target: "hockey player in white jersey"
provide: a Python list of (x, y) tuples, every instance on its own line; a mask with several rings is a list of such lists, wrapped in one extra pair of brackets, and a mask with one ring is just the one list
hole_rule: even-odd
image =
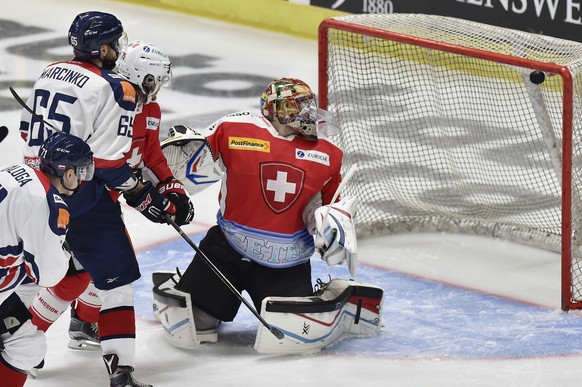
[[(103, 356), (112, 387), (124, 386), (148, 386), (135, 380), (132, 375), (135, 359), (135, 321), (133, 283), (141, 276), (135, 252), (125, 228), (118, 199), (120, 193), (124, 196), (127, 204), (135, 208), (152, 222), (165, 223), (164, 213), (175, 214), (175, 206), (150, 183), (141, 181), (127, 162), (126, 155), (131, 146), (137, 100), (135, 88), (112, 70), (118, 57), (127, 47), (127, 39), (121, 23), (113, 14), (91, 11), (78, 14), (69, 28), (69, 42), (75, 54), (74, 60), (50, 64), (43, 72), (35, 84), (27, 104), (37, 115), (23, 112), (20, 129), (27, 146), (24, 152), (27, 163), (35, 164), (35, 151), (54, 128), (75, 134), (89, 142), (95, 154), (95, 179), (82, 187), (78, 195), (67, 202), (71, 213), (71, 229), (66, 238), (83, 269), (69, 271), (67, 277), (78, 275), (83, 282), (90, 276), (99, 292), (102, 303), (98, 319)], [(63, 300), (60, 293), (64, 289), (58, 285), (50, 289), (50, 294)]]
[[(132, 140), (132, 127), (137, 105), (136, 93), (132, 85), (112, 71), (118, 57), (127, 48), (127, 37), (119, 20), (112, 14), (91, 11), (77, 15), (69, 30), (69, 43), (73, 48), (75, 56), (74, 60), (49, 64), (43, 71), (33, 87), (27, 104), (36, 116), (23, 109), (20, 126), (21, 135), (27, 144), (24, 148), (25, 163), (36, 166), (39, 147), (55, 129), (75, 135), (87, 141), (95, 154), (96, 178), (91, 184), (86, 185), (76, 198), (68, 203), (73, 216), (83, 213), (97, 203), (101, 194), (108, 188), (124, 193), (128, 198), (128, 202), (151, 221), (164, 223), (162, 213), (170, 208), (171, 204), (150, 185), (141, 183), (125, 160), (125, 154), (130, 148)], [(144, 201), (149, 194), (151, 201)]]
[(53, 286), (64, 276), (68, 268), (71, 257), (65, 242), (65, 236), (69, 226), (69, 212), (63, 196), (74, 194), (82, 183), (91, 179), (94, 171), (93, 154), (89, 146), (79, 138), (62, 132), (56, 132), (40, 147), (39, 170), (23, 164), (0, 167), (0, 261), (0, 341), (2, 348), (0, 359), (0, 385), (16, 387), (24, 385), (27, 377), (26, 372), (42, 360), (46, 351), (45, 335), (31, 323), (28, 310), (16, 292), (26, 278), (43, 287)]
[[(137, 40), (129, 43), (127, 49), (117, 61), (116, 71), (136, 87), (139, 102), (137, 114), (134, 121), (132, 146), (128, 154), (128, 161), (134, 169), (140, 169), (143, 176), (156, 184), (157, 189), (175, 205), (176, 209), (174, 220), (179, 225), (188, 224), (194, 216), (194, 209), (182, 183), (174, 177), (160, 146), (160, 125), (162, 120), (161, 109), (157, 101), (158, 92), (164, 87), (170, 87), (172, 80), (171, 59), (160, 47), (145, 41)], [(99, 344), (97, 321), (100, 304), (97, 292), (92, 282), (72, 305), (69, 332), (69, 347), (75, 349), (97, 349)], [(59, 306), (51, 304), (47, 313), (51, 313)], [(66, 287), (70, 289), (81, 283), (75, 282)], [(41, 303), (35, 303), (41, 307)]]
[[(161, 120), (161, 108), (156, 102), (157, 94), (162, 86), (169, 86), (172, 80), (171, 61), (162, 49), (150, 43), (142, 41), (134, 41), (129, 43), (127, 50), (118, 60), (116, 70), (136, 88), (139, 101), (138, 112), (134, 121), (132, 147), (127, 153), (129, 162), (134, 169), (142, 169), (143, 175), (156, 184), (158, 191), (172, 201), (176, 208), (174, 219), (180, 225), (189, 223), (194, 214), (193, 205), (185, 192), (184, 185), (174, 178), (160, 147), (159, 134), (159, 127)], [(35, 324), (45, 332), (68, 307), (71, 300), (75, 300), (72, 305), (69, 329), (70, 340), (68, 346), (73, 349), (100, 350), (99, 330), (97, 324), (101, 302), (98, 295), (98, 291), (88, 277), (73, 273), (61, 281), (57, 287), (50, 289), (43, 289), (36, 296), (30, 309)], [(98, 207), (91, 212), (101, 210)]]

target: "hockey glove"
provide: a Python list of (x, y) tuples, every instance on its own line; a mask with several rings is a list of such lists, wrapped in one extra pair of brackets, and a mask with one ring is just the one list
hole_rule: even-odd
[(173, 217), (175, 222), (179, 225), (185, 225), (191, 222), (194, 216), (194, 209), (193, 205), (185, 191), (184, 185), (179, 181), (173, 178), (171, 178), (157, 184), (157, 191), (175, 205), (175, 213), (173, 214), (169, 212)]
[(316, 230), (315, 237), (315, 246), (321, 254), (324, 261), (329, 265), (337, 265), (346, 262), (351, 276), (354, 277), (357, 270), (357, 243), (354, 222), (354, 218), (358, 205), (357, 197), (352, 196), (343, 198), (340, 202), (334, 203), (329, 211), (327, 218), (325, 216), (328, 210), (328, 206), (322, 206), (315, 211)]
[(135, 208), (143, 215), (151, 221), (157, 223), (166, 223), (164, 216), (164, 212), (172, 213), (172, 211), (175, 211), (174, 206), (167, 198), (160, 194), (158, 192), (148, 180), (140, 190), (132, 194), (124, 193), (124, 197), (128, 205)]
[(190, 128), (183, 125), (176, 125), (168, 130), (169, 137), (161, 142), (161, 147), (170, 168), (175, 178), (183, 183), (187, 192), (191, 195), (193, 195), (209, 187), (222, 178), (223, 172), (217, 158), (215, 157), (209, 144), (204, 136)]

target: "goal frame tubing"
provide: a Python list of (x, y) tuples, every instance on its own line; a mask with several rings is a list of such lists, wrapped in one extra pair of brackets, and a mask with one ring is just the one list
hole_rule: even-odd
[(561, 308), (565, 311), (572, 309), (582, 309), (582, 301), (572, 301), (571, 275), (572, 245), (572, 143), (573, 121), (573, 80), (571, 72), (567, 67), (553, 63), (543, 62), (449, 44), (432, 40), (405, 35), (398, 33), (354, 24), (333, 18), (323, 20), (319, 27), (318, 38), (318, 98), (319, 106), (323, 109), (328, 109), (328, 34), (329, 30), (334, 29), (401, 43), (457, 54), (480, 59), (542, 71), (550, 75), (558, 75), (563, 79), (562, 128), (562, 180), (561, 259)]

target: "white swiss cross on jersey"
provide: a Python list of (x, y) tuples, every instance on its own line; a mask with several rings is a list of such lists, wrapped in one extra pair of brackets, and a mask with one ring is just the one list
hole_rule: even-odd
[(305, 177), (304, 171), (289, 164), (276, 162), (261, 163), (260, 169), (261, 187), (264, 199), (270, 208), (276, 213), (280, 213), (288, 209), (297, 199), (302, 190)]

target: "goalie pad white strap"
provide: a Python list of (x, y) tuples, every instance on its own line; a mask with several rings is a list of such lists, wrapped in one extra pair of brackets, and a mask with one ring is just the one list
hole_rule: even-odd
[[(166, 337), (171, 344), (179, 348), (194, 349), (204, 342), (217, 342), (217, 330), (215, 329), (202, 332), (197, 332), (194, 320), (194, 310), (192, 306), (190, 295), (175, 289), (175, 285), (179, 279), (178, 274), (168, 275), (168, 279), (164, 282), (154, 287), (153, 291), (154, 295), (153, 307), (155, 319), (161, 322), (166, 334)], [(159, 278), (159, 273), (154, 273)]]
[(220, 180), (224, 174), (205, 137), (192, 129), (182, 125), (178, 125), (175, 127), (171, 128), (169, 132), (171, 136), (161, 142), (161, 148), (167, 160), (170, 169), (175, 178), (182, 182), (190, 195), (193, 195), (207, 188), (211, 185)]
[(320, 295), (309, 297), (268, 297), (263, 300), (261, 310), (261, 316), (272, 326), (283, 332), (285, 336), (282, 340), (278, 340), (265, 326), (259, 325), (254, 347), (258, 352), (268, 354), (287, 354), (310, 353), (316, 352), (344, 338), (354, 336), (373, 336), (378, 335), (381, 329), (381, 313), (383, 298), (383, 290), (376, 286), (364, 283), (333, 278)]

